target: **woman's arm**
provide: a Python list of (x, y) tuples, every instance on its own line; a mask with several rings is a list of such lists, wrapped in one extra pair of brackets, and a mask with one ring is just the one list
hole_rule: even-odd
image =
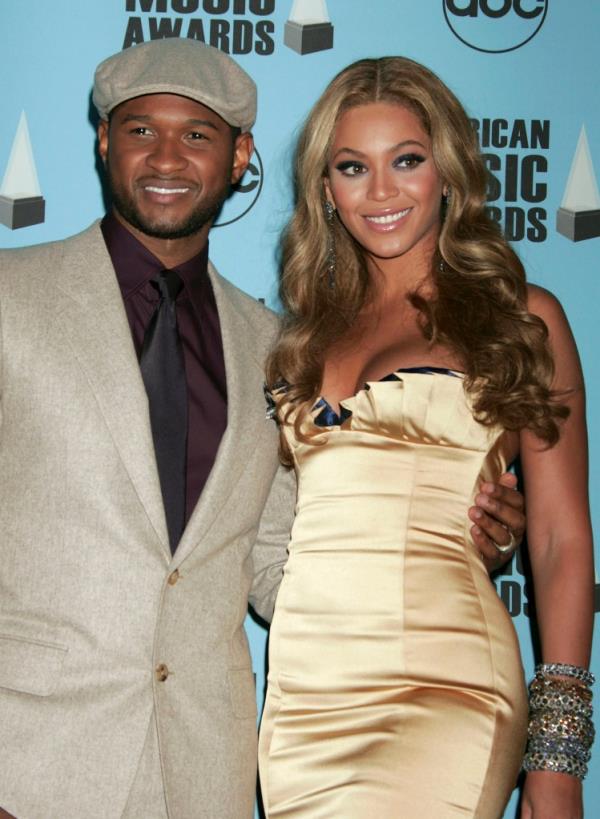
[[(521, 454), (528, 513), (528, 543), (533, 574), (536, 608), (544, 663), (559, 662), (585, 667), (589, 665), (593, 620), (594, 572), (592, 536), (588, 500), (588, 468), (584, 386), (577, 349), (563, 310), (557, 300), (542, 288), (530, 287), (528, 308), (544, 320), (548, 328), (556, 368), (553, 388), (561, 392), (561, 400), (570, 407), (570, 415), (561, 425), (559, 443), (549, 448), (527, 429), (521, 433)], [(576, 777), (561, 773), (536, 771), (528, 774), (523, 798), (522, 819), (578, 819), (583, 815), (581, 803), (581, 783)]]

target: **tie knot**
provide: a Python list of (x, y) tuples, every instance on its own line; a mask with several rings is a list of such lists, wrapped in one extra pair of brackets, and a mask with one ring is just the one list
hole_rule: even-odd
[(156, 280), (152, 282), (158, 289), (162, 298), (170, 302), (174, 302), (183, 287), (183, 283), (178, 273), (173, 270), (162, 270), (159, 274)]

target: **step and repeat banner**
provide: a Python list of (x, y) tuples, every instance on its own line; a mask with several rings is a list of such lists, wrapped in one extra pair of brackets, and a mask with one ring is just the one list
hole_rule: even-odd
[[(586, 377), (589, 401), (592, 511), (596, 530), (600, 521), (600, 358), (597, 352), (598, 311), (600, 303), (600, 111), (597, 74), (600, 33), (600, 4), (595, 0), (291, 0), (4, 0), (0, 4), (0, 101), (0, 247), (13, 247), (57, 239), (79, 231), (103, 213), (91, 97), (92, 76), (97, 63), (112, 53), (152, 39), (177, 36), (203, 40), (231, 55), (255, 78), (259, 89), (259, 117), (255, 128), (256, 152), (238, 190), (227, 202), (211, 235), (211, 257), (220, 271), (247, 292), (277, 308), (276, 261), (278, 238), (291, 210), (290, 170), (296, 134), (309, 109), (336, 71), (360, 57), (399, 54), (421, 61), (439, 74), (464, 103), (473, 120), (490, 173), (489, 206), (524, 261), (531, 280), (552, 290), (560, 299), (573, 326)], [(519, 556), (496, 580), (497, 589), (516, 625), (528, 674), (533, 666), (529, 601), (532, 594)], [(266, 631), (249, 618), (247, 622), (260, 701), (264, 685)], [(586, 785), (586, 803), (590, 816), (600, 810), (600, 754), (597, 750)], [(600, 653), (596, 651), (593, 671), (600, 677)], [(596, 609), (600, 611), (600, 585), (596, 587)], [(514, 817), (516, 796), (505, 816)]]

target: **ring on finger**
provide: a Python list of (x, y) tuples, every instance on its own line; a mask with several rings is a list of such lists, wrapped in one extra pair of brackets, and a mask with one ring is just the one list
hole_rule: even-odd
[(500, 553), (507, 553), (513, 550), (517, 543), (515, 536), (511, 529), (507, 528), (506, 530), (509, 535), (509, 542), (504, 545), (499, 544), (492, 540), (493, 544)]

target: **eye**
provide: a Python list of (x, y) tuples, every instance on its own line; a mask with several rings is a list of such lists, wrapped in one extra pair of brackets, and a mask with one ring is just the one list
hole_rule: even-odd
[(344, 176), (356, 176), (365, 173), (367, 169), (362, 163), (354, 160), (346, 160), (348, 161), (341, 162), (336, 165), (336, 169)]
[(423, 155), (415, 153), (410, 153), (401, 155), (394, 160), (393, 165), (395, 168), (408, 169), (414, 169), (424, 162), (426, 158)]
[(187, 137), (189, 140), (194, 142), (208, 140), (209, 138), (205, 133), (197, 131), (193, 131), (188, 134)]
[(130, 133), (134, 135), (145, 136), (151, 135), (151, 130), (146, 126), (136, 126), (130, 130)]

